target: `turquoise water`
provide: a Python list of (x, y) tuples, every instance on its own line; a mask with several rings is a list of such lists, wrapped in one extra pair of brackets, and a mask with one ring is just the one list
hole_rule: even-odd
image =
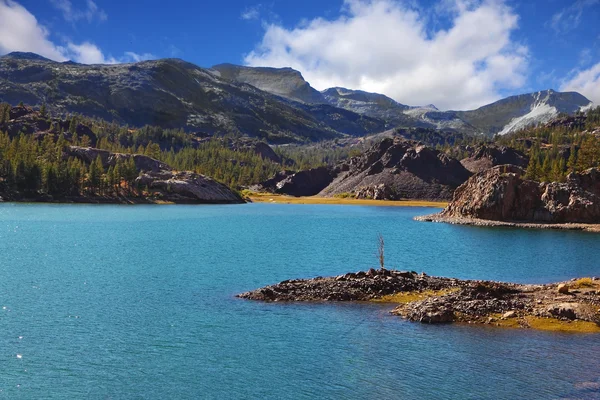
[(171, 206), (0, 205), (0, 210), (0, 398), (149, 398), (282, 399), (325, 398), (329, 399), (526, 398), (600, 398), (600, 337), (593, 335), (575, 335), (462, 326), (430, 326), (410, 323), (388, 315), (389, 306), (346, 304), (265, 304), (235, 299), (234, 294), (287, 279), (339, 274), (377, 266), (377, 232), (385, 236), (387, 266), (445, 276), (536, 282), (546, 282), (600, 274), (600, 236), (586, 233), (466, 227), (414, 222), (412, 216), (430, 213), (432, 209), (310, 205)]

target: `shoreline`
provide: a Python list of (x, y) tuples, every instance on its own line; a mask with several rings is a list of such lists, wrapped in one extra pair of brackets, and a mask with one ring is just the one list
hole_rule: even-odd
[(360, 199), (348, 198), (326, 197), (315, 196), (303, 197), (297, 197), (274, 194), (266, 193), (252, 193), (246, 197), (252, 202), (257, 203), (286, 204), (304, 204), (337, 205), (383, 206), (392, 207), (418, 207), (441, 208), (445, 208), (448, 203), (441, 201), (415, 200), (380, 200)]
[(423, 222), (446, 223), (454, 225), (460, 225), (486, 227), (504, 227), (530, 229), (563, 230), (591, 232), (600, 233), (600, 224), (570, 223), (548, 223), (526, 222), (522, 222), (500, 221), (461, 217), (446, 217), (439, 214), (430, 214), (432, 215), (419, 216), (415, 217), (414, 220)]
[(454, 323), (496, 327), (530, 329), (568, 333), (600, 333), (600, 278), (582, 278), (564, 282), (544, 284), (523, 284), (478, 280), (464, 280), (452, 278), (430, 276), (413, 272), (382, 269), (372, 269), (336, 276), (289, 280), (240, 294), (235, 297), (255, 301), (288, 303), (293, 302), (323, 303), (330, 302), (348, 302), (352, 303), (371, 302), (393, 306), (390, 314), (402, 317), (408, 321), (431, 324), (441, 324)]

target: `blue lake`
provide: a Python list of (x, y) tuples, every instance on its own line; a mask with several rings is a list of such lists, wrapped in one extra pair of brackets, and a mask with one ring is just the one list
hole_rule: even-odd
[(432, 209), (380, 207), (256, 204), (231, 206), (104, 206), (0, 204), (0, 398), (89, 398), (340, 399), (499, 399), (600, 398), (600, 337), (456, 325), (432, 326), (409, 323), (388, 314), (389, 306), (362, 304), (266, 304), (236, 299), (235, 294), (287, 279), (341, 274), (377, 266), (377, 233), (385, 237), (387, 267), (452, 277), (539, 283), (600, 274), (600, 236), (589, 233), (466, 227), (412, 221), (413, 216), (431, 213)]

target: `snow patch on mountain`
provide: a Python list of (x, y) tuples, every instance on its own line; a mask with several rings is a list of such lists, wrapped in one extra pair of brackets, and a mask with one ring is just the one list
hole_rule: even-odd
[(544, 103), (534, 105), (529, 113), (517, 118), (512, 119), (498, 134), (503, 135), (523, 129), (529, 126), (547, 122), (560, 113), (557, 108)]
[(591, 110), (596, 107), (595, 103), (591, 102), (586, 106), (582, 106), (580, 109), (580, 111), (585, 113), (586, 112), (590, 110)]

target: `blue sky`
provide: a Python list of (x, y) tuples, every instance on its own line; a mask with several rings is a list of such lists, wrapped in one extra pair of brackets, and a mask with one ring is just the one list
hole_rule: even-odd
[(0, 0), (0, 53), (15, 51), (33, 51), (57, 60), (71, 59), (86, 63), (114, 63), (166, 57), (178, 57), (205, 67), (224, 62), (261, 66), (290, 66), (301, 71), (309, 82), (321, 90), (334, 85), (385, 93), (403, 103), (412, 105), (433, 103), (444, 109), (465, 109), (477, 107), (505, 96), (551, 88), (558, 90), (578, 90), (595, 102), (600, 104), (600, 0), (546, 0), (520, 1), (504, 0), (306, 0), (294, 2), (287, 0), (172, 1), (54, 0)]

